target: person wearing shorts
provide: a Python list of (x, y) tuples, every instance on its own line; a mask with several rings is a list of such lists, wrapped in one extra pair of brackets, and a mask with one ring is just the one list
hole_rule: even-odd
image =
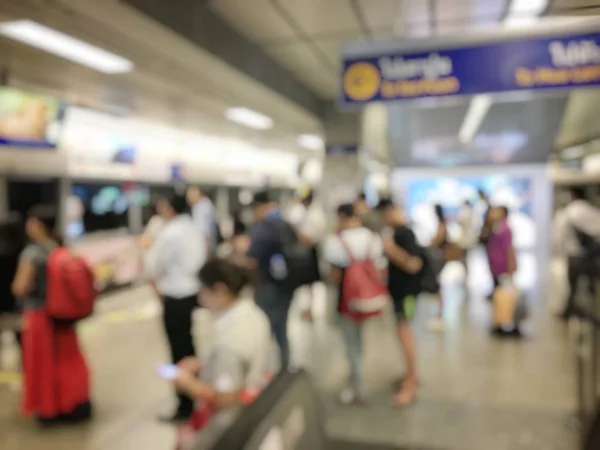
[(421, 290), (421, 274), (424, 265), (421, 248), (418, 244), (415, 235), (408, 226), (403, 210), (395, 206), (390, 200), (384, 199), (378, 204), (378, 209), (389, 232), (384, 233), (383, 243), (384, 251), (389, 261), (388, 270), (388, 280), (389, 290), (392, 297), (396, 320), (396, 334), (403, 350), (406, 369), (406, 374), (398, 380), (396, 393), (392, 399), (392, 404), (396, 406), (407, 406), (413, 403), (416, 399), (418, 387), (418, 380), (416, 362), (416, 348), (414, 336), (410, 326), (410, 320), (414, 317), (416, 308), (416, 299)]

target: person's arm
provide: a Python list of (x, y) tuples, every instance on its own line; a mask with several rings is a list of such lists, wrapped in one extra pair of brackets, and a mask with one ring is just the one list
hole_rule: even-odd
[(20, 257), (16, 272), (11, 286), (11, 290), (14, 296), (18, 298), (24, 297), (30, 293), (34, 286), (37, 268), (36, 264), (45, 256), (41, 252), (40, 248), (29, 244), (23, 251)]
[(345, 250), (341, 243), (339, 236), (330, 236), (325, 242), (323, 249), (323, 258), (329, 265), (329, 269), (327, 273), (327, 279), (336, 284), (340, 284), (342, 279), (343, 268), (347, 266), (348, 260)]
[(157, 239), (154, 244), (150, 248), (144, 260), (144, 270), (146, 277), (153, 281), (161, 277), (167, 270), (170, 267), (174, 250), (174, 243), (172, 242), (171, 235), (163, 233)]
[(411, 255), (403, 248), (397, 245), (393, 237), (383, 238), (383, 248), (386, 255), (393, 264), (406, 272), (411, 274), (415, 274), (419, 272), (423, 265), (422, 259)]
[(440, 223), (438, 227), (437, 232), (429, 246), (431, 248), (436, 248), (440, 246), (444, 241), (446, 236), (446, 228), (445, 224), (441, 223)]
[(514, 275), (517, 269), (517, 265), (516, 252), (514, 246), (513, 247), (512, 231), (508, 228), (505, 239), (506, 239), (507, 254), (507, 258), (508, 266), (507, 268), (510, 275)]
[(12, 283), (11, 289), (14, 296), (18, 298), (24, 297), (30, 293), (33, 288), (36, 272), (36, 267), (32, 260), (25, 258), (20, 259), (15, 276)]
[(199, 379), (191, 372), (186, 370), (182, 370), (175, 382), (176, 387), (193, 398), (204, 400), (211, 403), (218, 409), (224, 409), (232, 407), (239, 403), (243, 384), (245, 371), (243, 362), (233, 351), (223, 350), (211, 361), (214, 366), (210, 369), (215, 375), (212, 380), (204, 381)]

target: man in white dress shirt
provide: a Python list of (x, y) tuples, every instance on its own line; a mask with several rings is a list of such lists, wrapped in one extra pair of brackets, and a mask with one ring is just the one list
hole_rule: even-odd
[(594, 251), (595, 241), (600, 242), (600, 209), (594, 206), (585, 199), (585, 191), (581, 188), (575, 188), (570, 191), (571, 199), (567, 206), (557, 213), (553, 225), (553, 242), (556, 249), (567, 257), (569, 289), (569, 293), (564, 310), (561, 316), (567, 320), (572, 314), (575, 304), (575, 299), (577, 287), (580, 278), (588, 276), (590, 289), (594, 292), (595, 284), (598, 275), (597, 264), (600, 254)]
[(186, 192), (187, 202), (191, 209), (192, 218), (196, 228), (205, 241), (206, 249), (209, 255), (215, 251), (217, 243), (217, 235), (216, 237), (217, 226), (216, 215), (214, 206), (210, 198), (199, 188), (195, 186), (189, 186)]
[[(165, 221), (164, 227), (148, 251), (145, 262), (145, 273), (152, 283), (163, 303), (164, 309), (163, 319), (171, 353), (172, 362), (175, 364), (186, 357), (196, 355), (191, 331), (193, 310), (197, 307), (197, 297), (200, 287), (197, 274), (205, 262), (206, 254), (205, 242), (201, 238), (189, 213), (185, 197), (181, 196), (174, 196), (167, 201), (161, 212)], [(179, 404), (175, 414), (168, 420), (185, 420), (192, 414), (194, 405), (192, 400), (184, 395), (178, 394)]]

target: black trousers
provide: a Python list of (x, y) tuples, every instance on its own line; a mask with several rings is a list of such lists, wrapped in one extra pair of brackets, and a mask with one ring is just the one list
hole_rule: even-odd
[[(164, 297), (164, 314), (163, 316), (165, 329), (169, 344), (172, 362), (175, 364), (186, 357), (191, 356), (195, 356), (195, 351), (191, 329), (192, 325), (192, 314), (197, 305), (197, 295), (192, 296), (182, 298)], [(178, 393), (178, 412), (182, 414), (192, 414), (194, 405), (194, 401), (185, 395)]]

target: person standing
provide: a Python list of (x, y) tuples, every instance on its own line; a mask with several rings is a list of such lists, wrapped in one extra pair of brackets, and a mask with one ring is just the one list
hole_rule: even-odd
[(554, 227), (553, 236), (554, 246), (567, 257), (567, 266), (569, 290), (565, 305), (560, 317), (564, 319), (570, 318), (574, 312), (577, 287), (580, 279), (586, 277), (588, 278), (589, 287), (591, 292), (595, 292), (595, 284), (598, 277), (597, 263), (600, 256), (598, 249), (598, 242), (600, 242), (600, 209), (585, 200), (585, 191), (580, 188), (573, 188), (570, 193), (570, 200), (566, 207), (557, 213), (553, 226)]
[[(175, 364), (187, 357), (196, 355), (191, 331), (193, 311), (197, 305), (197, 297), (200, 286), (197, 275), (206, 258), (206, 242), (200, 237), (189, 213), (185, 197), (181, 196), (174, 196), (167, 201), (162, 210), (165, 225), (146, 255), (145, 271), (163, 303), (163, 321), (170, 349), (172, 362)], [(176, 412), (168, 420), (186, 420), (193, 411), (193, 400), (179, 392), (178, 396), (179, 402)]]
[(302, 243), (311, 248), (313, 262), (312, 267), (312, 283), (302, 287), (299, 291), (304, 294), (303, 300), (307, 301), (302, 305), (304, 310), (304, 317), (310, 319), (312, 316), (311, 309), (311, 304), (313, 300), (320, 292), (315, 288), (321, 280), (319, 252), (319, 246), (324, 239), (327, 228), (327, 221), (324, 210), (319, 203), (315, 200), (313, 191), (309, 191), (302, 199), (301, 201), (305, 211), (296, 228), (297, 232)]
[(391, 401), (394, 406), (408, 406), (415, 401), (418, 389), (418, 381), (416, 361), (416, 344), (409, 322), (414, 316), (416, 308), (416, 299), (421, 291), (421, 273), (424, 266), (423, 254), (414, 234), (408, 225), (404, 211), (397, 207), (388, 199), (383, 199), (376, 208), (381, 212), (385, 227), (390, 227), (393, 231), (390, 235), (383, 238), (383, 248), (389, 262), (388, 267), (388, 285), (394, 308), (396, 320), (396, 334), (404, 352), (405, 366), (408, 373), (398, 381), (398, 390)]
[(199, 188), (195, 186), (189, 186), (186, 192), (186, 197), (188, 204), (191, 209), (191, 214), (196, 228), (200, 234), (204, 241), (207, 255), (212, 255), (216, 249), (217, 243), (217, 224), (215, 208), (210, 198)]
[(89, 419), (93, 413), (90, 401), (89, 370), (79, 345), (75, 325), (71, 322), (56, 322), (48, 314), (45, 307), (48, 300), (48, 293), (53, 292), (49, 289), (48, 266), (50, 254), (60, 246), (59, 241), (53, 236), (56, 225), (56, 209), (49, 205), (37, 205), (29, 212), (26, 224), (26, 234), (30, 241), (21, 254), (16, 274), (12, 284), (12, 292), (19, 301), (23, 309), (22, 359), (23, 363), (23, 413), (28, 416), (33, 415), (43, 424), (53, 424), (59, 422), (71, 422)]
[(354, 209), (355, 213), (360, 219), (363, 225), (370, 230), (376, 233), (380, 233), (382, 228), (381, 221), (378, 214), (374, 211), (370, 207), (367, 202), (366, 195), (362, 192), (357, 199), (354, 204)]
[(463, 263), (465, 270), (465, 285), (468, 285), (468, 259), (470, 251), (476, 243), (477, 239), (474, 220), (474, 211), (470, 201), (466, 199), (460, 211), (458, 220), (461, 230), (461, 238), (459, 242), (459, 246), (463, 251)]
[(279, 346), (281, 358), (281, 366), (284, 371), (289, 366), (290, 354), (287, 327), (289, 310), (293, 298), (294, 292), (286, 287), (281, 281), (285, 278), (287, 271), (285, 260), (282, 254), (283, 246), (281, 235), (284, 232), (295, 236), (295, 232), (290, 224), (283, 220), (277, 203), (272, 200), (267, 192), (260, 192), (255, 194), (252, 204), (252, 208), (255, 224), (250, 230), (250, 246), (247, 253), (250, 266), (255, 269), (258, 277), (255, 293), (255, 301), (268, 317), (272, 331)]
[(349, 385), (340, 394), (340, 402), (347, 405), (364, 404), (368, 399), (367, 390), (364, 382), (363, 365), (363, 326), (365, 321), (353, 315), (349, 304), (344, 300), (343, 289), (347, 270), (355, 261), (372, 261), (377, 268), (383, 270), (386, 266), (381, 237), (366, 227), (356, 213), (353, 204), (343, 204), (338, 207), (338, 234), (327, 239), (324, 246), (324, 260), (330, 264), (328, 278), (340, 288), (337, 303), (337, 311), (339, 315), (340, 325), (344, 337), (350, 370)]
[(428, 247), (428, 251), (437, 279), (437, 291), (436, 296), (439, 302), (439, 312), (435, 317), (430, 320), (428, 325), (431, 330), (440, 331), (444, 329), (443, 315), (444, 305), (442, 290), (440, 280), (441, 275), (446, 263), (444, 250), (448, 243), (448, 235), (445, 215), (441, 205), (437, 204), (434, 207), (435, 215), (438, 221), (437, 230), (433, 238)]

